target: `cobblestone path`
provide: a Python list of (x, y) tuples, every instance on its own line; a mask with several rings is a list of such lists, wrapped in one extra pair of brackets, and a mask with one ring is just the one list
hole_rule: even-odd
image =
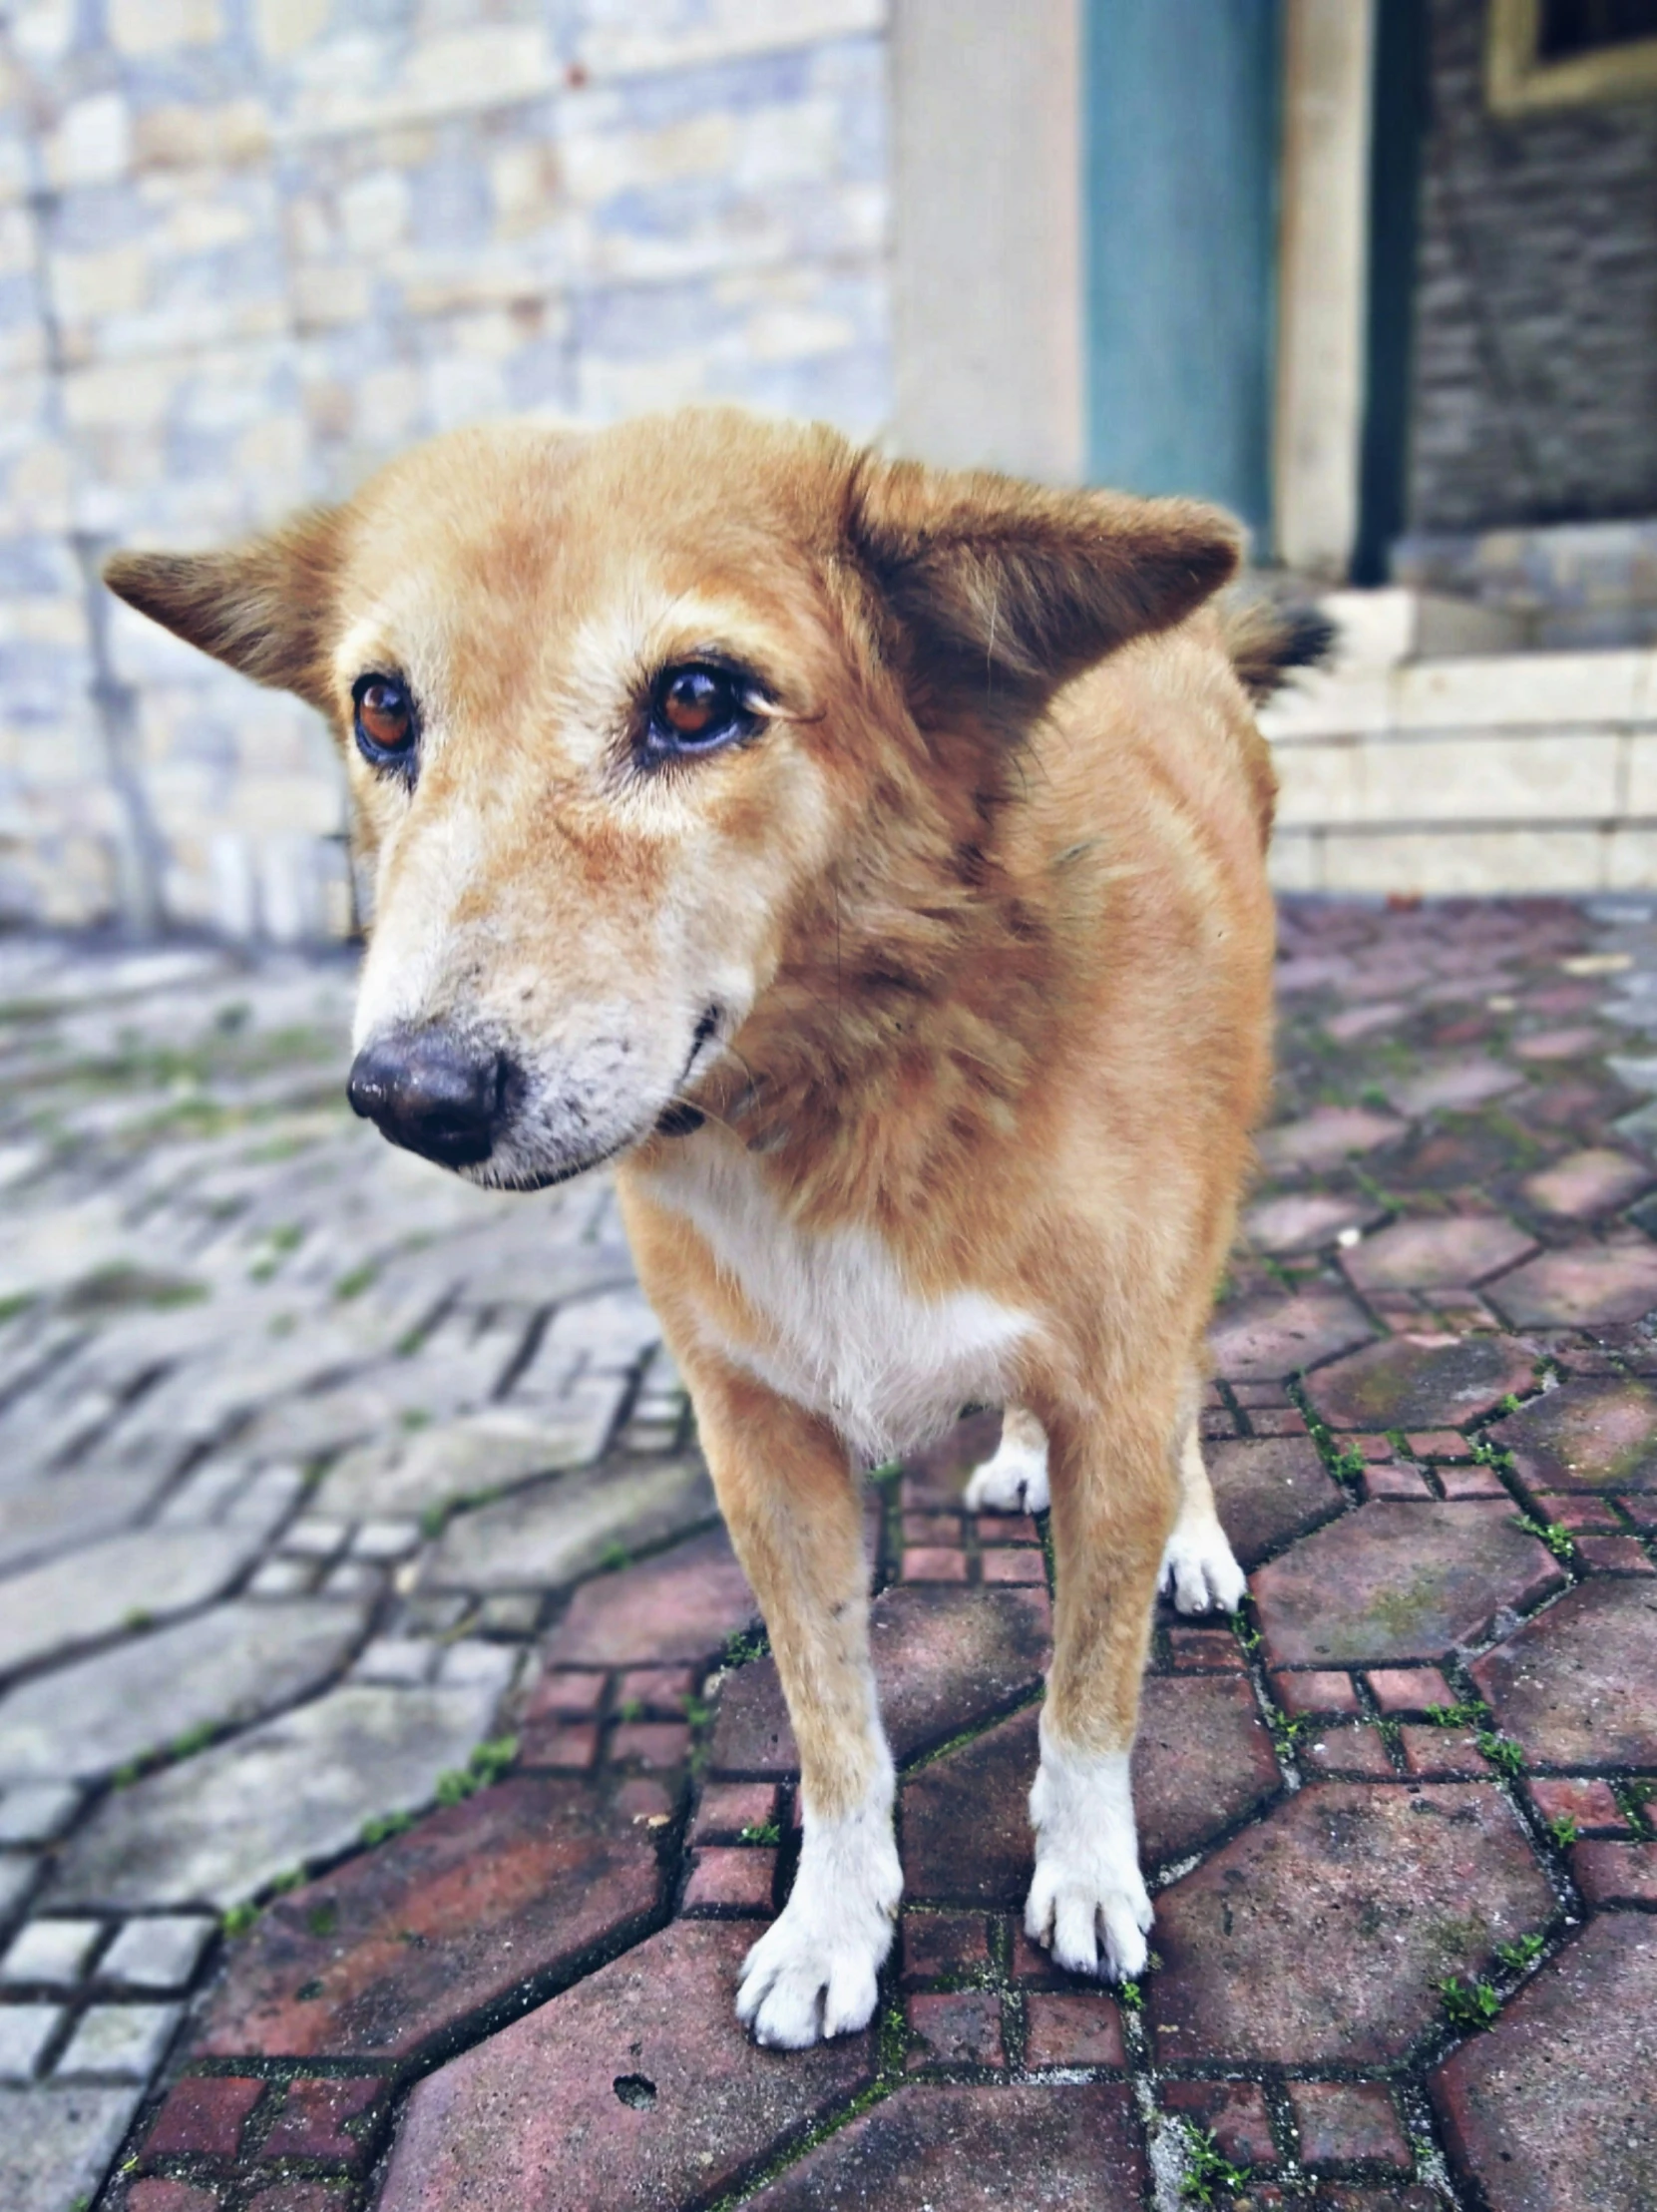
[(790, 1881), (794, 1751), (776, 1685), (602, 1180), (533, 1199), (490, 1199), (390, 1150), (342, 1109), (349, 971), (185, 949), (115, 956), (30, 939), (0, 942), (0, 2205), (8, 2212), (574, 2212), (687, 2208), (1274, 2206), (1627, 2212), (1657, 2204), (1657, 918), (1638, 901), (1381, 910), (1297, 903), (1285, 912), (1280, 1109), (1218, 1321), (1206, 1432), (1221, 1509), (1252, 1585), (1236, 1621), (1159, 1621), (1137, 1768), (1144, 1855), (1159, 1910), (1152, 1972), (1119, 1995), (1057, 1976), (1019, 1933), (1050, 1568), (1036, 1523), (964, 1517), (959, 1481), (995, 1416), (869, 1488), (877, 1660), (901, 1769), (906, 1912), (876, 2030), (800, 2056), (753, 2049), (730, 2016), (736, 1962)]

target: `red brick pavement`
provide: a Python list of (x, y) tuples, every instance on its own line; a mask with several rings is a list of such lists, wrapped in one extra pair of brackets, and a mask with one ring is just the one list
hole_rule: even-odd
[(879, 1490), (875, 1649), (900, 1767), (907, 1909), (873, 2030), (806, 2055), (755, 2050), (731, 2017), (736, 1966), (795, 1863), (794, 1750), (772, 1668), (752, 1641), (721, 1651), (751, 1607), (720, 1539), (707, 1538), (577, 1590), (525, 1698), (517, 1772), (277, 1902), (237, 1944), (108, 2200), (124, 2212), (463, 2212), (565, 2207), (1145, 2206), (1155, 2172), (1215, 2203), (1611, 2212), (1657, 2202), (1657, 2125), (1646, 2089), (1657, 2047), (1657, 1202), (1640, 1099), (1615, 1078), (1616, 940), (1574, 906), (1536, 902), (1391, 911), (1304, 903), (1283, 917), (1281, 1107), (1214, 1331), (1217, 1377), (1203, 1414), (1216, 1490), (1253, 1593), (1236, 1621), (1158, 1623), (1136, 1771), (1146, 1867), (1159, 1909), (1150, 1974), (1120, 1994), (1076, 1984), (1024, 1941), (1018, 1917), (1031, 1859), (1025, 1812), (1050, 1613), (1041, 1528), (963, 1514), (960, 1479), (995, 1427), (983, 1418)]

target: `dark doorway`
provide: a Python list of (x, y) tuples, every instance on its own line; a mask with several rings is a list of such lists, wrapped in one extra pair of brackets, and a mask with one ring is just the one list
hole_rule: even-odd
[(1544, 62), (1560, 60), (1657, 36), (1657, 0), (1541, 0), (1537, 37), (1537, 59)]

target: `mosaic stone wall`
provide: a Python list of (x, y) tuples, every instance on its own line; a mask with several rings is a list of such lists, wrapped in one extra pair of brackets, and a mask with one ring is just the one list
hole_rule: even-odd
[(1498, 117), (1487, 112), (1483, 84), (1484, 0), (1431, 0), (1430, 122), (1424, 151), (1410, 492), (1410, 527), (1417, 533), (1470, 532), (1506, 526), (1650, 517), (1657, 508), (1657, 102), (1648, 99)]
[(730, 398), (878, 432), (890, 408), (883, 0), (25, 0), (0, 15), (0, 920), (172, 922), (281, 940), (344, 933), (351, 919), (338, 772), (317, 719), (200, 662), (101, 594), (96, 567), (112, 544), (206, 545), (268, 520), (298, 501), (339, 495), (407, 441), (498, 411), (539, 411), (594, 420), (697, 398)]
[(1517, 639), (1540, 648), (1593, 648), (1657, 644), (1657, 520), (1646, 519), (1457, 533), (1416, 533), (1400, 541), (1393, 549), (1392, 573), (1399, 583), (1475, 600), (1514, 619)]

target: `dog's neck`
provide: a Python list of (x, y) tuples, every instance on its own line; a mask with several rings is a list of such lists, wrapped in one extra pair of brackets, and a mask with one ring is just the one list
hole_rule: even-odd
[(1048, 920), (1022, 897), (1003, 857), (1015, 796), (929, 782), (891, 793), (824, 879), (791, 928), (774, 977), (744, 1024), (707, 1095), (709, 1105), (788, 1195), (796, 1218), (825, 1224), (855, 1217), (893, 1230), (932, 1211), (941, 1190), (967, 1188), (982, 1147), (1016, 1141), (1022, 1103), (1042, 1070), (1062, 949)]

